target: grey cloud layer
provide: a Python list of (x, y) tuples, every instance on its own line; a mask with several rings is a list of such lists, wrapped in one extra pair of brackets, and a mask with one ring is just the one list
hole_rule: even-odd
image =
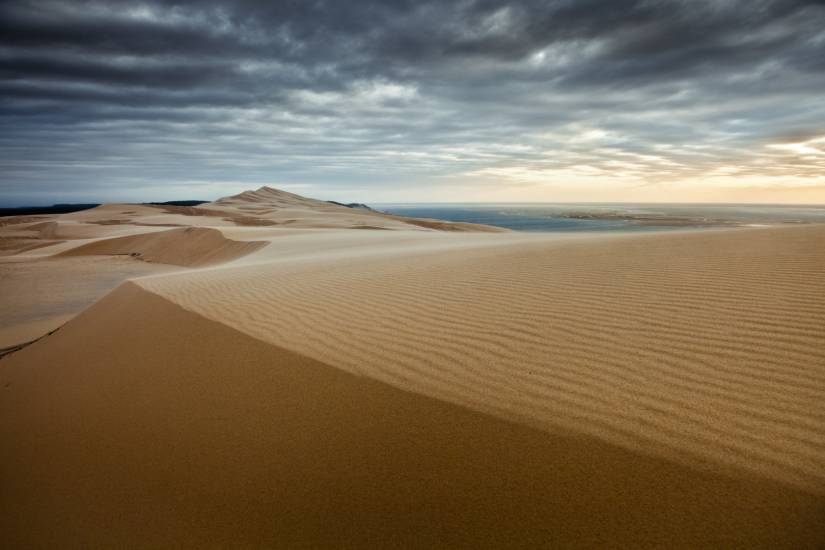
[(804, 134), (811, 139), (825, 134), (825, 1), (757, 0), (632, 0), (422, 2), (418, 1), (210, 1), (187, 3), (156, 0), (152, 2), (13, 1), (0, 4), (1, 190), (10, 200), (66, 193), (106, 199), (123, 190), (198, 194), (181, 186), (226, 182), (247, 183), (312, 182), (322, 184), (379, 186), (398, 180), (434, 185), (439, 177), (483, 173), (514, 166), (536, 171), (586, 167), (619, 171), (642, 182), (657, 178), (699, 176), (722, 164), (735, 164), (741, 171), (782, 170), (799, 177), (814, 177), (824, 169), (819, 157), (803, 160), (763, 148), (766, 143)]

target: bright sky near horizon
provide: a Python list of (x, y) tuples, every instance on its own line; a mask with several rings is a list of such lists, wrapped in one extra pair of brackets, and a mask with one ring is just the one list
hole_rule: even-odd
[(365, 202), (508, 202), (603, 201), (825, 203), (825, 3), (821, 0), (491, 0), (441, 1), (411, 0), (318, 1), (210, 0), (188, 3), (168, 0), (126, 1), (10, 0), (0, 4), (0, 174), (0, 206), (61, 202), (211, 199), (267, 184), (317, 198)]

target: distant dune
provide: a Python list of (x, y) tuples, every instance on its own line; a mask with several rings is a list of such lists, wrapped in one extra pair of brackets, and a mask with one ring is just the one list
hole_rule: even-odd
[(263, 187), (254, 191), (247, 191), (237, 195), (220, 199), (210, 204), (202, 205), (203, 210), (226, 212), (231, 218), (249, 223), (249, 219), (270, 221), (272, 225), (290, 225), (290, 227), (315, 227), (322, 228), (345, 227), (359, 229), (386, 229), (407, 230), (419, 227), (443, 231), (470, 232), (508, 232), (506, 229), (484, 225), (436, 220), (426, 220), (389, 215), (367, 208), (356, 208), (340, 203), (315, 200), (268, 187)]
[(251, 253), (269, 243), (265, 242), (239, 242), (225, 238), (221, 232), (215, 229), (188, 227), (152, 233), (126, 236), (100, 240), (73, 248), (59, 254), (57, 256), (122, 255), (129, 255), (145, 261), (192, 267), (223, 263)]
[(324, 548), (823, 548), (825, 534), (825, 225), (660, 233), (564, 235), (496, 232), (434, 220), (409, 220), (263, 188), (199, 206), (104, 205), (90, 210), (5, 224), (0, 234), (9, 240), (0, 270), (0, 339), (59, 330), (0, 359), (0, 539), (15, 548)]

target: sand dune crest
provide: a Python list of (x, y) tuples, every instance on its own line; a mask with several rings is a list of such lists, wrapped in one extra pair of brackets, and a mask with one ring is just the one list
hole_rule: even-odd
[(825, 227), (808, 227), (533, 242), (502, 239), (498, 247), (337, 259), (333, 267), (322, 259), (292, 264), (264, 264), (140, 280), (139, 284), (189, 309), (271, 343), (414, 392), (433, 396), (554, 431), (564, 430), (596, 436), (625, 447), (714, 469), (746, 470), (825, 495), (825, 246)]
[(13, 548), (261, 548), (649, 548), (815, 548), (822, 539), (823, 500), (764, 480), (721, 476), (638, 455), (592, 439), (555, 436), (359, 377), (260, 341), (186, 311), (131, 284), (125, 284), (50, 337), (0, 361), (0, 437), (6, 447), (0, 459), (0, 537)]
[(158, 232), (119, 237), (97, 241), (62, 252), (57, 256), (112, 255), (131, 255), (146, 261), (184, 266), (202, 266), (220, 263), (235, 259), (255, 251), (266, 245), (264, 241), (248, 242), (235, 241), (225, 238), (221, 232), (215, 229), (191, 227)]

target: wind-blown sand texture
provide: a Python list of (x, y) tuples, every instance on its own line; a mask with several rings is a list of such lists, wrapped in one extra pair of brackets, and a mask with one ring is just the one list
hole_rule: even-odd
[(286, 264), (261, 264), (140, 280), (140, 285), (208, 318), (220, 321), (255, 337), (337, 367), (393, 385), (548, 429), (564, 428), (694, 464), (724, 464), (825, 493), (825, 281), (825, 230), (821, 226), (745, 231), (615, 237), (576, 241), (510, 242), (505, 246), (459, 249), (441, 253), (358, 255), (327, 265), (322, 258)]
[(33, 340), (60, 326), (127, 279), (149, 274), (172, 271), (172, 267), (133, 260), (133, 257), (110, 257), (40, 258), (30, 260), (8, 259), (0, 262), (0, 342), (0, 349)]
[[(0, 438), (9, 444), (0, 459), (0, 537), (21, 548), (51, 547), (522, 548), (821, 548), (825, 534), (825, 226), (624, 235), (459, 234), (411, 226), (391, 231), (356, 231), (343, 213), (327, 228), (227, 223), (233, 209), (273, 202), (273, 193), (259, 190), (213, 203), (231, 212), (223, 217), (175, 213), (137, 215), (110, 207), (105, 215), (132, 216), (127, 223), (102, 226), (132, 231), (148, 216), (190, 218), (203, 228), (209, 219), (222, 244), (269, 243), (204, 268), (162, 269), (123, 285), (53, 334), (0, 360)], [(327, 207), (276, 196), (307, 225)], [(142, 227), (139, 242), (161, 240), (188, 230)], [(79, 245), (111, 255), (111, 240), (86, 240)], [(53, 264), (81, 260), (59, 256)], [(257, 212), (266, 220), (284, 214)]]
[(1, 368), (0, 437), (14, 443), (13, 452), (4, 452), (2, 536), (12, 547), (119, 548), (438, 548), (637, 547), (814, 548), (817, 541), (822, 499), (764, 480), (695, 471), (665, 460), (650, 458), (587, 438), (552, 435), (357, 376), (260, 341), (186, 311), (129, 283), (123, 286), (55, 334), (6, 359)]
[[(507, 232), (490, 226), (400, 218), (361, 208), (349, 208), (264, 187), (199, 207), (160, 205), (112, 204), (63, 215), (14, 216), (0, 219), (0, 318), (0, 349), (30, 341), (56, 328), (124, 280), (141, 274), (169, 271), (162, 266), (202, 267), (236, 259), (267, 244), (255, 239), (291, 236), (296, 232), (314, 236), (318, 230), (366, 229), (401, 230), (397, 242), (407, 242), (425, 232)], [(114, 260), (129, 256), (142, 262), (127, 264)], [(325, 239), (319, 250), (333, 243)], [(245, 243), (234, 242), (234, 234)], [(89, 258), (84, 263), (75, 258)], [(43, 260), (51, 262), (45, 268)]]

